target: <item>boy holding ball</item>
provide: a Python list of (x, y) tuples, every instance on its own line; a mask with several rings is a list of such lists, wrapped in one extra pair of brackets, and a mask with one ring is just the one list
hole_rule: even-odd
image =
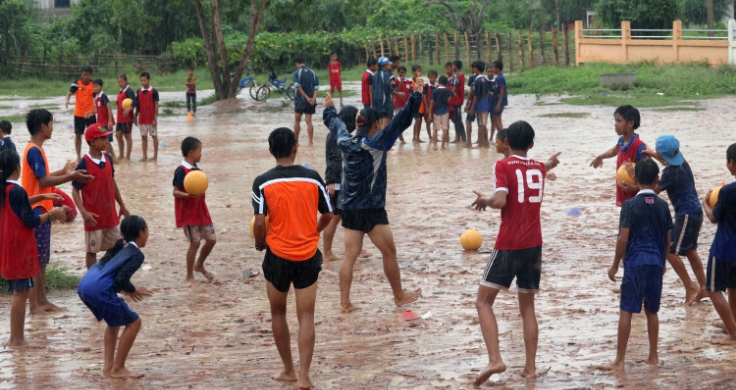
[[(184, 179), (189, 172), (196, 170), (201, 170), (198, 164), (202, 154), (202, 143), (194, 137), (187, 137), (182, 141), (181, 148), (184, 159), (175, 172), (173, 183), (173, 195), (175, 199), (175, 215), (177, 228), (182, 228), (189, 243), (186, 259), (187, 263), (187, 272), (186, 281), (190, 284), (195, 283), (193, 271), (199, 272), (210, 281), (214, 279), (214, 275), (204, 268), (204, 262), (210, 254), (216, 243), (215, 230), (205, 200), (205, 194), (195, 195), (188, 193), (184, 186)], [(195, 264), (195, 259), (202, 240), (206, 241)]]

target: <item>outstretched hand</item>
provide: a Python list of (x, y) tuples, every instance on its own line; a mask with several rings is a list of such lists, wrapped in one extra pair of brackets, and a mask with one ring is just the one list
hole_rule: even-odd
[(324, 101), (324, 106), (327, 107), (334, 107), (334, 101), (332, 97), (331, 93), (328, 92)]
[(414, 92), (423, 93), (424, 86), (425, 82), (423, 78), (418, 78), (416, 82), (414, 84)]
[(558, 158), (562, 152), (557, 152), (548, 160), (549, 166), (550, 164), (550, 169), (554, 168), (558, 166), (560, 162)]
[(481, 192), (477, 191), (473, 191), (473, 192), (477, 197), (475, 201), (470, 206), (479, 211), (485, 211), (488, 206), (487, 198)]

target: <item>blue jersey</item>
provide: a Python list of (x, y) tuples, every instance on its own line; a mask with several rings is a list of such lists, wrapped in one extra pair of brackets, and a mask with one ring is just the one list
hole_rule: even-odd
[(323, 114), (323, 122), (329, 128), (332, 135), (337, 141), (343, 157), (341, 190), (338, 205), (341, 210), (353, 210), (376, 209), (384, 208), (387, 183), (386, 152), (391, 149), (401, 133), (411, 126), (413, 119), (417, 113), (422, 101), (422, 94), (413, 92), (407, 103), (394, 117), (384, 129), (373, 135), (352, 135), (348, 132), (344, 123), (338, 116), (334, 107), (327, 107)]
[(668, 251), (667, 242), (667, 233), (672, 229), (673, 224), (667, 203), (650, 190), (642, 190), (634, 197), (624, 202), (620, 212), (620, 227), (630, 229), (624, 264), (625, 268), (646, 265), (654, 265), (663, 268)]
[(736, 262), (736, 181), (722, 187), (719, 194), (717, 203), (713, 209), (713, 215), (717, 221), (718, 225), (713, 243), (711, 247), (710, 254), (719, 260), (731, 263)]
[(495, 77), (494, 82), (494, 98), (497, 100), (500, 95), (500, 88), (503, 87), (504, 91), (503, 98), (501, 103), (501, 107), (505, 107), (508, 106), (508, 91), (505, 77), (502, 72)]
[(374, 75), (369, 76), (368, 80), (372, 87), (372, 108), (382, 114), (389, 114), (394, 112), (393, 89), (397, 86), (392, 80), (393, 77), (388, 70), (378, 70)]
[(94, 297), (103, 300), (116, 299), (118, 292), (123, 291), (131, 293), (135, 291), (135, 287), (131, 284), (130, 279), (134, 273), (138, 270), (144, 260), (145, 256), (134, 243), (128, 243), (108, 261), (102, 267), (99, 261), (94, 264), (86, 273), (81, 280), (78, 287), (78, 293)]
[(0, 151), (5, 150), (12, 150), (17, 152), (16, 146), (15, 145), (9, 135), (0, 139)]
[[(310, 98), (314, 96), (315, 89), (319, 86), (319, 81), (316, 75), (312, 70), (305, 66), (302, 66), (294, 72), (293, 76), (294, 88), (301, 87), (305, 94)], [(296, 91), (294, 100), (295, 104), (295, 109), (302, 110), (308, 109), (313, 106), (299, 93)]]
[(667, 166), (663, 171), (659, 183), (660, 190), (666, 191), (675, 211), (676, 217), (682, 217), (688, 214), (702, 214), (702, 209), (695, 186), (694, 178), (689, 164), (685, 161), (681, 166)]

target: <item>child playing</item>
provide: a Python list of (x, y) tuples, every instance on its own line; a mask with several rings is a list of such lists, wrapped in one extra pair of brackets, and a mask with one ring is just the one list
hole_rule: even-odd
[(75, 146), (77, 157), (77, 162), (81, 157), (81, 142), (85, 129), (90, 125), (98, 122), (95, 116), (94, 88), (91, 78), (93, 69), (89, 66), (83, 66), (80, 79), (76, 80), (71, 84), (70, 89), (66, 96), (65, 107), (68, 109), (71, 96), (75, 96), (74, 116)]
[[(312, 389), (309, 373), (315, 343), (314, 314), (319, 274), (322, 269), (323, 254), (318, 250), (320, 233), (330, 222), (333, 216), (329, 198), (321, 177), (313, 170), (294, 164), (297, 150), (295, 133), (287, 128), (278, 128), (269, 135), (269, 150), (276, 160), (277, 166), (257, 177), (252, 186), (252, 203), (255, 215), (254, 232), (256, 250), (266, 252), (262, 266), (267, 283), (266, 288), (271, 310), (273, 336), (285, 370), (272, 378), (278, 381), (298, 382), (298, 389)], [(293, 283), (298, 304), (299, 330), (298, 336), (300, 369), (299, 377), (295, 373), (290, 346), (290, 334), (286, 318), (287, 297)], [(265, 235), (265, 215), (270, 217), (270, 231)], [(317, 213), (322, 214), (318, 221)]]
[[(184, 180), (187, 174), (194, 170), (201, 170), (199, 164), (202, 154), (202, 144), (197, 138), (187, 137), (182, 141), (181, 149), (184, 159), (175, 172), (173, 183), (173, 195), (175, 199), (175, 208), (176, 226), (183, 229), (185, 236), (189, 242), (189, 246), (186, 257), (187, 265), (187, 271), (186, 282), (191, 285), (195, 283), (193, 271), (199, 272), (210, 282), (215, 276), (204, 268), (204, 263), (216, 244), (216, 233), (205, 200), (205, 194), (194, 196), (188, 193), (184, 187)], [(195, 259), (201, 240), (206, 241), (195, 265)]]
[(186, 100), (187, 112), (196, 118), (196, 90), (197, 78), (194, 74), (194, 68), (189, 66), (188, 71), (188, 75), (185, 80), (185, 84), (187, 88), (186, 96)]
[(645, 363), (656, 367), (658, 363), (657, 347), (659, 328), (658, 313), (660, 306), (663, 273), (668, 249), (670, 245), (670, 231), (673, 226), (669, 208), (666, 202), (658, 197), (654, 191), (657, 186), (659, 171), (657, 164), (649, 158), (636, 163), (635, 174), (641, 189), (636, 196), (626, 201), (622, 206), (620, 214), (620, 232), (616, 248), (614, 261), (608, 272), (609, 279), (615, 282), (619, 264), (624, 257), (624, 273), (621, 285), (620, 315), (619, 319), (616, 360), (602, 369), (619, 371), (623, 370), (627, 345), (631, 329), (632, 313), (641, 313), (642, 301), (646, 316), (650, 347), (649, 356)]
[(538, 339), (538, 329), (534, 305), (534, 298), (539, 289), (542, 265), (542, 237), (540, 213), (543, 196), (546, 169), (545, 164), (528, 158), (526, 153), (534, 144), (535, 131), (527, 122), (517, 121), (508, 128), (508, 141), (511, 157), (496, 162), (494, 169), (495, 175), (495, 191), (492, 197), (485, 197), (482, 193), (474, 191), (477, 197), (472, 206), (481, 211), (489, 207), (501, 210), (501, 224), (495, 246), (480, 283), (476, 305), (479, 316), (481, 328), (489, 356), (489, 365), (476, 377), (475, 386), (480, 386), (494, 374), (503, 372), (507, 369), (501, 357), (498, 342), (498, 331), (493, 306), (500, 289), (507, 290), (515, 277), (518, 288), (518, 297), (523, 326), (524, 341), (526, 349), (526, 365), (521, 375), (526, 378), (537, 377), (535, 361)]
[[(589, 165), (597, 169), (603, 165), (603, 160), (608, 158), (617, 157), (616, 169), (618, 170), (623, 163), (631, 161), (635, 163), (646, 157), (643, 153), (647, 146), (640, 140), (639, 135), (634, 131), (640, 127), (640, 115), (638, 110), (630, 105), (626, 105), (617, 108), (614, 113), (615, 123), (615, 130), (619, 138), (617, 144), (611, 149), (598, 156)], [(639, 187), (634, 185), (623, 182), (618, 182), (616, 190), (616, 206), (621, 207), (625, 201), (634, 197)]]
[(495, 61), (492, 66), (493, 78), (493, 96), (491, 100), (492, 120), (491, 137), (493, 137), (494, 130), (499, 130), (503, 129), (502, 116), (504, 108), (508, 105), (508, 96), (505, 77), (502, 72), (503, 70), (503, 63), (500, 61)]
[(0, 121), (0, 151), (8, 149), (10, 150), (17, 151), (16, 147), (11, 138), (12, 129), (12, 125), (8, 120)]
[[(36, 195), (51, 194), (54, 186), (74, 180), (86, 184), (95, 178), (82, 170), (76, 170), (76, 163), (67, 162), (64, 168), (51, 173), (43, 146), (44, 142), (51, 139), (54, 128), (53, 114), (44, 109), (33, 109), (26, 115), (26, 124), (32, 140), (25, 147), (21, 164), (21, 185), (33, 200)], [(51, 228), (51, 219), (34, 229), (40, 272), (34, 277), (33, 286), (29, 293), (30, 311), (32, 315), (43, 314), (47, 311), (59, 311), (63, 310), (47, 301), (45, 286), (45, 270), (50, 258)], [(34, 214), (38, 216), (53, 210), (53, 200), (45, 199), (32, 203)]]
[(106, 152), (111, 155), (113, 160), (116, 160), (114, 150), (111, 144), (113, 141), (114, 119), (110, 102), (106, 94), (102, 91), (103, 83), (103, 79), (95, 79), (93, 82), (95, 94), (95, 107), (97, 114), (98, 124), (106, 128), (110, 133), (108, 137), (108, 143), (106, 147)]
[(430, 114), (429, 120), (433, 120), (434, 126), (434, 131), (432, 139), (433, 150), (437, 150), (438, 132), (442, 130), (442, 149), (446, 149), (445, 145), (449, 140), (449, 101), (452, 96), (454, 96), (454, 93), (446, 87), (449, 79), (445, 76), (441, 76), (439, 79), (439, 85), (432, 93), (430, 106), (429, 110)]
[(340, 99), (340, 106), (343, 107), (343, 96), (342, 92), (341, 71), (342, 71), (341, 64), (338, 60), (338, 56), (336, 52), (332, 52), (330, 57), (330, 61), (328, 64), (329, 77), (330, 85), (330, 91), (332, 95), (336, 89), (339, 93)]
[[(145, 287), (132, 285), (130, 278), (141, 266), (145, 258), (141, 251), (146, 245), (149, 236), (149, 232), (145, 221), (140, 216), (128, 216), (121, 223), (122, 236), (106, 254), (88, 270), (79, 283), (78, 290), (79, 298), (90, 310), (98, 322), (104, 319), (107, 325), (104, 335), (104, 357), (103, 376), (115, 378), (139, 378), (144, 376), (128, 370), (125, 365), (130, 350), (141, 327), (141, 320), (137, 313), (131, 310), (123, 299), (118, 297), (118, 292), (137, 302), (146, 297), (150, 297), (153, 293)], [(115, 351), (115, 345), (118, 339), (120, 327), (124, 327), (118, 346), (117, 355)]]
[[(713, 224), (718, 224), (715, 236), (710, 251), (707, 267), (707, 281), (706, 286), (709, 296), (731, 339), (736, 339), (736, 181), (721, 187), (715, 207), (711, 207), (708, 203), (711, 195), (710, 190), (703, 201), (703, 207), (708, 218)], [(731, 175), (736, 176), (736, 144), (731, 144), (727, 150), (727, 167)], [(723, 291), (728, 291), (728, 300), (722, 295)]]
[(455, 128), (456, 136), (453, 143), (463, 142), (461, 143), (466, 144), (466, 138), (465, 129), (463, 125), (462, 113), (462, 109), (465, 93), (464, 89), (465, 85), (465, 77), (461, 70), (463, 65), (460, 60), (455, 60), (452, 64), (452, 70), (455, 76), (451, 78), (449, 82), (455, 95), (450, 99), (450, 108), (453, 118), (452, 118)]
[[(119, 146), (119, 154), (121, 161), (130, 161), (132, 146), (132, 128), (134, 120), (134, 111), (138, 104), (136, 96), (128, 83), (126, 74), (120, 74), (117, 79), (117, 83), (120, 89), (116, 99), (117, 113), (117, 123), (115, 131), (115, 136)], [(133, 103), (127, 108), (123, 110), (123, 101), (126, 99), (131, 99)]]
[(469, 112), (469, 109), (474, 97), (473, 86), (477, 77), (473, 70), (473, 69), (477, 67), (477, 61), (471, 64), (471, 75), (468, 79), (468, 84), (469, 90), (468, 99), (465, 104), (464, 111), (466, 114), (466, 119), (465, 124), (467, 143), (466, 147), (471, 148), (473, 143), (472, 142), (472, 124), (476, 118), (474, 114), (472, 116)]
[(473, 69), (476, 76), (473, 87), (473, 98), (468, 111), (468, 115), (476, 115), (478, 122), (478, 148), (484, 148), (490, 147), (488, 132), (489, 101), (488, 97), (490, 90), (487, 77), (483, 73), (485, 66), (485, 62), (478, 61)]
[[(158, 146), (157, 127), (157, 120), (159, 105), (159, 95), (157, 90), (150, 85), (150, 75), (147, 71), (140, 74), (141, 87), (138, 91), (137, 96), (137, 104), (135, 112), (135, 118), (134, 122), (139, 128), (142, 139), (142, 147), (143, 157), (140, 162), (157, 161)], [(153, 157), (149, 160), (147, 156), (148, 136), (151, 136), (153, 144)]]
[[(77, 170), (85, 171), (96, 179), (87, 183), (72, 181), (73, 188), (72, 195), (75, 203), (84, 221), (86, 258), (86, 266), (88, 270), (97, 260), (97, 253), (111, 249), (120, 237), (119, 222), (119, 216), (127, 217), (129, 213), (124, 204), (118, 187), (114, 177), (115, 172), (111, 155), (104, 152), (109, 145), (107, 137), (113, 133), (106, 128), (97, 124), (88, 127), (85, 133), (85, 139), (89, 147), (89, 151), (79, 162)], [(116, 201), (121, 209), (116, 213), (115, 206)]]
[(31, 203), (43, 200), (57, 201), (58, 195), (48, 194), (39, 195), (29, 198), (26, 192), (18, 181), (21, 173), (20, 166), (20, 158), (16, 151), (12, 150), (0, 151), (0, 230), (4, 233), (0, 235), (0, 274), (7, 282), (8, 287), (13, 293), (13, 298), (10, 310), (10, 339), (6, 345), (13, 347), (22, 347), (25, 343), (24, 335), (25, 307), (29, 292), (33, 287), (34, 278), (40, 271), (36, 246), (33, 229), (55, 218), (62, 221), (66, 218), (64, 208), (57, 207), (39, 216), (35, 214), (31, 208)]
[(430, 70), (428, 73), (428, 78), (429, 82), (423, 86), (423, 90), (422, 99), (422, 103), (420, 107), (420, 111), (424, 110), (424, 117), (426, 125), (426, 128), (429, 139), (431, 143), (433, 139), (431, 127), (432, 125), (432, 113), (430, 109), (431, 103), (431, 98), (434, 91), (437, 87), (438, 72), (435, 70)]
[(361, 92), (363, 107), (367, 108), (371, 107), (372, 99), (372, 86), (370, 82), (369, 83), (369, 78), (374, 75), (377, 70), (377, 61), (374, 56), (370, 56), (367, 62), (367, 68), (362, 77), (361, 84)]
[[(413, 143), (420, 143), (424, 142), (420, 138), (422, 124), (425, 110), (424, 102), (423, 100), (419, 110), (415, 116), (414, 121), (415, 119), (413, 130)], [(416, 64), (412, 66), (413, 79), (412, 77), (412, 85), (418, 82), (416, 81), (421, 78), (422, 73), (422, 69), (420, 65)], [(430, 141), (431, 139), (431, 133), (430, 135)]]
[[(394, 110), (394, 115), (402, 108), (405, 106), (408, 101), (408, 97), (410, 94), (413, 87), (413, 81), (406, 78), (407, 69), (403, 66), (399, 66), (398, 71), (399, 77), (394, 79), (395, 86)], [(404, 138), (402, 134), (399, 138), (401, 143), (401, 144), (405, 144)]]
[[(496, 133), (495, 145), (496, 151), (504, 156), (504, 158), (508, 158), (510, 155), (510, 149), (508, 141), (508, 129), (503, 129)], [(549, 176), (549, 172), (555, 168), (559, 163), (558, 157), (563, 152), (556, 152), (545, 164), (546, 170)]]
[[(643, 151), (645, 155), (655, 158), (665, 166), (655, 191), (658, 195), (662, 191), (666, 191), (675, 211), (675, 223), (671, 235), (674, 239), (667, 255), (667, 259), (683, 283), (686, 289), (686, 306), (698, 301), (707, 296), (705, 283), (706, 279), (702, 262), (697, 253), (698, 237), (703, 221), (703, 212), (696, 189), (693, 174), (689, 165), (680, 151), (680, 142), (672, 135), (661, 135), (656, 142), (656, 152), (649, 149)], [(679, 256), (686, 256), (689, 261), (698, 281), (697, 285), (691, 280), (685, 267)]]

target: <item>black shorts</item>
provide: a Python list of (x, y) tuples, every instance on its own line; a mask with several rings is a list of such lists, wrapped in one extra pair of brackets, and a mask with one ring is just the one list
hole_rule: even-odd
[(314, 106), (310, 106), (306, 108), (295, 108), (295, 113), (301, 114), (304, 115), (311, 115), (315, 114), (316, 109), (316, 105)]
[(133, 123), (130, 122), (126, 123), (117, 123), (116, 126), (116, 132), (121, 132), (126, 135), (131, 134), (132, 132), (132, 124)]
[(337, 206), (338, 201), (338, 197), (340, 192), (339, 190), (335, 190), (333, 196), (330, 196), (330, 202), (333, 210), (333, 214), (336, 215), (341, 215), (341, 211)]
[(361, 231), (368, 233), (373, 230), (376, 225), (389, 225), (387, 214), (384, 208), (378, 209), (348, 210), (341, 210), (342, 222), (342, 227), (353, 230)]
[(87, 127), (93, 124), (97, 123), (96, 115), (89, 118), (74, 116), (74, 129), (76, 135), (83, 135)]
[(310, 287), (317, 281), (322, 268), (323, 257), (321, 252), (317, 250), (314, 256), (310, 259), (302, 261), (292, 261), (281, 258), (275, 255), (268, 249), (267, 249), (262, 266), (264, 273), (264, 278), (268, 281), (279, 291), (283, 293), (287, 293), (292, 283), (295, 289), (302, 289)]
[(519, 250), (493, 250), (489, 261), (485, 269), (483, 277), (481, 280), (481, 285), (492, 288), (499, 289), (508, 289), (515, 277), (519, 292), (534, 293), (538, 292), (541, 277), (542, 257), (542, 245), (536, 247)]
[(708, 260), (706, 274), (706, 290), (710, 292), (722, 292), (728, 289), (736, 289), (736, 263), (729, 263), (718, 259), (711, 255), (710, 255)]
[(671, 246), (668, 253), (679, 255), (677, 256), (685, 256), (689, 250), (697, 249), (699, 243), (697, 243), (699, 234), (703, 221), (703, 216), (702, 211), (698, 213), (690, 214), (683, 216), (676, 217), (674, 225), (671, 231)]

